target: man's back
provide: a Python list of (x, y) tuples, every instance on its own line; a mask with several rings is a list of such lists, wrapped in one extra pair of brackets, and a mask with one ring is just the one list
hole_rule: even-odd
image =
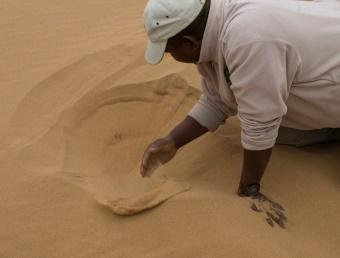
[[(189, 114), (212, 131), (229, 116), (237, 114), (241, 122), (243, 147), (250, 150), (270, 148), (274, 145), (278, 130), (280, 125), (297, 129), (340, 128), (340, 3), (332, 2), (307, 2), (287, 0), (276, 1), (272, 0), (212, 0), (210, 13), (202, 43), (201, 56), (197, 66), (203, 78), (203, 95)], [(227, 81), (223, 72), (228, 68), (231, 84)]]
[[(289, 90), (289, 96), (286, 101), (287, 112), (282, 121), (282, 125), (301, 129), (312, 129), (326, 127), (340, 127), (340, 2), (332, 1), (325, 1), (319, 2), (283, 0), (279, 1), (267, 0), (232, 0), (226, 7), (226, 16), (228, 27), (225, 31), (224, 39), (229, 48), (236, 48), (241, 45), (253, 41), (265, 42), (270, 41), (284, 42), (290, 50), (295, 52), (296, 56), (292, 57), (288, 53), (286, 59), (286, 74), (282, 74), (279, 69), (271, 71), (277, 76), (287, 75), (287, 86)], [(271, 63), (276, 64), (275, 56), (272, 56)], [(260, 58), (257, 64), (257, 65), (262, 62)]]

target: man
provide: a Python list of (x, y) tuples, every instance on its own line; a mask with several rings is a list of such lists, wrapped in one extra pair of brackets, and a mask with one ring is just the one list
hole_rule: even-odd
[(145, 28), (149, 38), (146, 54), (146, 60), (153, 65), (160, 62), (165, 52), (170, 53), (177, 61), (196, 64), (202, 79), (202, 95), (187, 117), (166, 136), (150, 144), (144, 154), (141, 169), (142, 176), (149, 176), (158, 165), (166, 163), (173, 158), (179, 148), (207, 132), (213, 132), (231, 116), (237, 115), (241, 125), (241, 136), (244, 155), (242, 174), (238, 191), (239, 196), (256, 196), (260, 190), (260, 182), (269, 161), (273, 146), (277, 143), (301, 146), (315, 143), (340, 140), (340, 78), (340, 2), (308, 2), (285, 0), (278, 1), (274, 0), (150, 0), (144, 10)]

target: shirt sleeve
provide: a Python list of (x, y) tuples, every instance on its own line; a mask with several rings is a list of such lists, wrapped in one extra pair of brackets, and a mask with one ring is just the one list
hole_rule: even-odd
[(240, 46), (225, 52), (225, 60), (230, 72), (231, 88), (236, 99), (241, 127), (241, 137), (242, 145), (245, 149), (252, 150), (262, 150), (271, 148), (275, 143), (282, 118), (287, 112), (286, 101), (289, 95), (289, 89), (295, 75), (299, 59), (295, 50), (283, 41), (277, 40), (268, 40), (266, 41), (255, 41), (246, 43)]
[(225, 120), (229, 117), (227, 108), (221, 99), (218, 92), (214, 88), (209, 86), (206, 80), (202, 77), (202, 93), (200, 97), (188, 114), (190, 116), (203, 126), (207, 128), (210, 132), (214, 132), (220, 125), (225, 123)]

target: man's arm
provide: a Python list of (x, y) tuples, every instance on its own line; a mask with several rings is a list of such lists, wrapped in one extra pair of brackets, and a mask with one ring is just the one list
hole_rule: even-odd
[[(264, 150), (255, 151), (244, 149), (244, 155), (242, 173), (238, 193), (241, 196), (248, 196), (247, 187), (254, 184), (260, 184), (262, 177), (270, 159), (272, 151), (272, 148)], [(177, 149), (178, 149), (197, 138), (201, 136), (209, 131), (206, 127), (203, 126), (190, 116), (188, 116), (169, 133), (168, 137), (171, 137), (174, 141)]]
[(209, 131), (213, 132), (228, 118), (228, 114), (227, 107), (223, 103), (216, 91), (214, 87), (209, 87), (207, 82), (202, 76), (202, 89), (203, 93), (189, 112), (186, 118), (170, 132), (168, 136), (174, 139), (177, 148), (179, 148), (204, 134)]
[(260, 184), (261, 179), (268, 164), (271, 156), (272, 148), (270, 148), (265, 150), (255, 151), (244, 149), (244, 155), (242, 173), (238, 193), (241, 196), (249, 196), (248, 190), (248, 186), (256, 184)]
[(190, 116), (187, 116), (184, 120), (173, 129), (169, 134), (169, 135), (174, 141), (177, 149), (178, 149), (188, 143), (199, 137), (209, 131), (206, 127), (203, 126)]
[[(241, 134), (241, 139), (244, 150), (244, 161), (240, 183), (239, 192), (240, 195), (245, 195), (259, 191), (259, 183), (266, 168), (271, 155), (271, 150), (275, 143), (279, 127), (288, 108), (286, 104), (289, 95), (289, 91), (295, 76), (300, 68), (300, 60), (298, 52), (289, 43), (264, 37), (264, 40), (258, 40), (240, 41), (235, 47), (225, 44), (225, 59), (229, 69), (231, 72), (230, 79), (232, 83), (232, 88), (238, 107), (238, 115), (242, 129)], [(236, 37), (240, 34), (233, 35)]]

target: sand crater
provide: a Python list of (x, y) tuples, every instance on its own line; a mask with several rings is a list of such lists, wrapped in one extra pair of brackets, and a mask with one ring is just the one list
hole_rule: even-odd
[[(176, 181), (166, 176), (166, 171), (160, 172), (150, 179), (142, 179), (139, 173), (139, 164), (143, 153), (147, 145), (153, 140), (164, 135), (176, 124), (182, 119), (194, 103), (199, 92), (192, 88), (177, 75), (171, 75), (158, 80), (136, 85), (124, 85), (90, 95), (78, 103), (64, 116), (64, 122), (67, 126), (64, 130), (66, 144), (65, 149), (65, 157), (62, 172), (63, 176), (72, 182), (79, 183), (95, 194), (96, 198), (119, 214), (133, 213), (154, 206), (177, 193), (189, 189), (189, 184), (183, 181)], [(125, 199), (128, 203), (128, 207), (121, 209)], [(119, 203), (115, 202), (116, 198)]]

